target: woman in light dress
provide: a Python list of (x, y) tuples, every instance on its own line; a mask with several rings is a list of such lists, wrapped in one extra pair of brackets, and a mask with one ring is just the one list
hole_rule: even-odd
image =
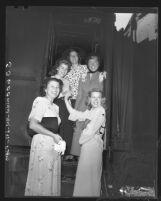
[[(75, 109), (79, 111), (84, 111), (86, 110), (88, 106), (87, 107), (88, 94), (91, 89), (94, 88), (101, 89), (99, 90), (103, 91), (103, 83), (105, 76), (102, 75), (106, 74), (99, 71), (100, 61), (99, 56), (95, 54), (92, 53), (88, 56), (87, 61), (88, 72), (84, 80), (80, 80), (79, 82), (78, 91), (77, 99), (76, 97)], [(74, 132), (72, 142), (72, 148), (73, 154), (79, 157), (80, 155), (80, 148), (79, 141), (80, 135), (84, 127), (85, 122), (76, 121), (76, 127), (75, 125)]]
[(81, 146), (80, 158), (78, 164), (74, 188), (73, 196), (80, 197), (100, 197), (101, 187), (102, 164), (103, 143), (102, 136), (103, 135), (101, 131), (103, 126), (105, 128), (105, 110), (102, 106), (102, 93), (99, 89), (94, 89), (89, 92), (89, 100), (90, 108), (83, 112), (73, 109), (70, 104), (68, 98), (71, 95), (69, 94), (66, 95), (65, 100), (66, 106), (70, 113), (69, 119), (75, 121), (79, 120), (80, 121), (85, 121), (86, 123), (85, 127), (82, 131), (79, 141), (79, 143)]
[[(64, 57), (70, 61), (71, 63), (71, 68), (70, 70), (65, 77), (69, 82), (69, 83), (71, 90), (71, 98), (70, 100), (73, 107), (75, 107), (75, 103), (77, 98), (78, 92), (79, 82), (80, 80), (84, 80), (87, 74), (88, 70), (86, 65), (81, 65), (81, 58), (79, 52), (75, 49), (69, 49)], [(75, 153), (75, 149), (72, 149), (74, 148), (70, 146), (70, 153), (66, 158), (66, 160), (72, 160), (73, 158), (73, 156), (78, 155)], [(69, 138), (71, 143), (72, 143), (73, 135), (73, 129), (75, 126), (74, 122), (73, 124), (72, 129), (72, 136), (71, 134), (67, 134), (69, 135), (68, 138)], [(71, 130), (70, 131), (71, 133)]]
[(28, 119), (29, 121), (29, 127), (33, 130), (39, 134), (34, 135), (32, 139), (30, 154), (28, 174), (27, 179), (25, 191), (25, 196), (60, 196), (60, 189), (61, 167), (61, 153), (55, 150), (57, 145), (63, 139), (56, 133), (54, 133), (42, 126), (40, 123), (43, 117), (57, 117), (59, 125), (61, 121), (59, 115), (59, 107), (52, 102), (58, 96), (61, 91), (62, 87), (62, 81), (55, 78), (47, 78), (44, 83), (44, 88), (45, 96), (36, 98), (33, 103), (31, 112)]

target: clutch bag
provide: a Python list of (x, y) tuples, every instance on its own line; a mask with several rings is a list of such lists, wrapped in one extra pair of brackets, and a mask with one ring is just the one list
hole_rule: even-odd
[[(58, 133), (59, 126), (58, 123), (58, 118), (56, 117), (43, 117), (41, 122), (40, 123), (42, 126), (54, 133)], [(39, 134), (33, 130), (29, 128), (29, 121), (27, 124), (27, 132), (30, 137), (32, 137), (36, 134)]]

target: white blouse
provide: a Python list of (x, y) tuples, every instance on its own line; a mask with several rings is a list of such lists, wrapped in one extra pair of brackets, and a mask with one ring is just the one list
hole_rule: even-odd
[(56, 104), (52, 103), (52, 105), (49, 100), (45, 97), (37, 97), (34, 101), (33, 103), (31, 112), (28, 119), (30, 121), (31, 118), (33, 118), (40, 122), (41, 122), (42, 118), (45, 117), (56, 117), (58, 118), (58, 122), (60, 125), (61, 120), (59, 116), (59, 108)]

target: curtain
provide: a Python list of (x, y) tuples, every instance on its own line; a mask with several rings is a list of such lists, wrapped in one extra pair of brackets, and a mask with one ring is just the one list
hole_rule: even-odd
[(124, 37), (123, 32), (116, 32), (114, 38), (113, 60), (112, 85), (112, 144), (113, 152), (112, 163), (109, 164), (110, 167), (108, 183), (112, 183), (116, 192), (123, 186), (129, 185), (130, 186), (154, 186), (156, 180), (155, 175), (155, 170), (156, 166), (155, 162), (156, 126), (157, 102), (157, 87), (156, 48), (156, 41), (148, 42), (150, 41), (144, 41), (140, 44), (136, 44), (131, 38)]
[(124, 36), (122, 31), (118, 32), (114, 31), (113, 47), (112, 56), (111, 82), (111, 134), (110, 132), (111, 138), (109, 146), (111, 147), (111, 155), (107, 167), (108, 174), (107, 183), (113, 185), (114, 190), (119, 189), (123, 184), (125, 180), (126, 176), (126, 162), (128, 162), (128, 154), (132, 147), (132, 112), (132, 108), (133, 100), (132, 96), (133, 82), (133, 64), (134, 56), (135, 44), (132, 40), (132, 38), (128, 38)]
[[(46, 40), (46, 45), (44, 53), (44, 59), (42, 67), (41, 80), (42, 80), (41, 83), (42, 83), (45, 77), (49, 75), (48, 74), (52, 67), (54, 63), (53, 59), (54, 57), (55, 40), (55, 34), (54, 23), (54, 19), (52, 14), (50, 14), (49, 17), (48, 35), (47, 42)], [(42, 90), (42, 88), (39, 89)]]
[(134, 53), (134, 49), (135, 45), (131, 38), (128, 38), (124, 36), (122, 31), (120, 32), (115, 32), (115, 36), (113, 54), (113, 64), (112, 83), (113, 81), (112, 88), (112, 136), (113, 148), (116, 149), (129, 149), (131, 145), (130, 141), (131, 139), (132, 117), (132, 79), (133, 67)]

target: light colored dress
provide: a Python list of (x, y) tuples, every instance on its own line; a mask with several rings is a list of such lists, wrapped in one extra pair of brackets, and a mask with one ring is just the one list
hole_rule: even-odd
[[(33, 136), (33, 137), (31, 145), (30, 154), (28, 174), (25, 191), (25, 196), (60, 196), (60, 188), (61, 168), (61, 157), (58, 153), (58, 152), (54, 150), (54, 147), (55, 143), (52, 137), (41, 134), (37, 134)], [(60, 123), (59, 112), (59, 108), (56, 104), (51, 104), (49, 100), (47, 98), (43, 97), (38, 97), (34, 100), (31, 112), (29, 116), (29, 120), (33, 117), (39, 121), (40, 123), (43, 117), (57, 117), (58, 119), (59, 125)]]
[[(85, 111), (87, 108), (88, 95), (89, 91), (90, 91), (94, 88), (96, 88), (100, 90), (103, 90), (103, 80), (101, 80), (99, 79), (100, 75), (100, 72), (95, 72), (94, 74), (93, 72), (91, 78), (89, 73), (88, 73), (84, 81), (80, 80), (78, 89), (78, 93), (75, 105), (75, 109), (79, 111)], [(74, 130), (72, 142), (71, 151), (70, 153), (73, 155), (78, 156), (80, 155), (80, 148), (79, 141), (80, 135), (84, 127), (84, 122), (77, 121)]]
[(78, 120), (81, 121), (90, 120), (86, 127), (82, 132), (80, 137), (79, 142), (81, 145), (80, 159), (79, 160), (77, 169), (73, 195), (79, 197), (79, 196), (84, 197), (88, 196), (93, 197), (98, 197), (100, 196), (101, 186), (102, 164), (102, 160), (103, 144), (102, 136), (100, 133), (101, 126), (104, 126), (105, 122), (105, 112), (104, 108), (101, 106), (95, 109), (87, 110), (84, 112), (80, 112), (75, 110), (70, 114), (69, 119), (74, 121)]

